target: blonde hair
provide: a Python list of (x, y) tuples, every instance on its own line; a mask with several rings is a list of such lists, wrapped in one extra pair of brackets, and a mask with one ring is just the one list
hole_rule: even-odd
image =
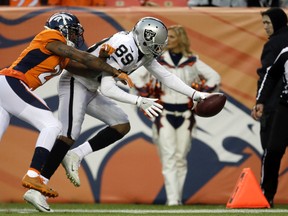
[(168, 26), (168, 31), (171, 30), (173, 30), (175, 32), (178, 39), (179, 45), (179, 47), (181, 51), (184, 56), (189, 56), (193, 54), (193, 53), (190, 48), (190, 41), (185, 30), (183, 26), (179, 25), (173, 25), (169, 27)]

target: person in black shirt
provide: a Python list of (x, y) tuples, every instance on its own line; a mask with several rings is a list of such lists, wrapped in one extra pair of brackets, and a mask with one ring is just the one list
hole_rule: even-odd
[[(288, 47), (288, 37), (287, 16), (281, 8), (271, 8), (266, 11), (261, 13), (265, 31), (269, 37), (268, 41), (264, 46), (261, 58), (262, 67), (257, 70), (259, 76), (258, 85), (258, 91), (256, 105), (252, 108), (251, 116), (256, 120), (260, 120), (261, 127), (260, 132), (261, 144), (264, 151), (262, 158), (261, 188), (271, 207), (273, 207), (273, 201), (277, 190), (278, 180), (278, 175), (281, 159), (285, 151), (285, 146), (288, 141), (281, 140), (275, 135), (281, 127), (278, 123), (277, 117), (279, 113), (279, 101), (282, 90), (283, 90), (281, 76), (284, 72), (283, 55), (281, 58), (282, 61), (277, 60), (274, 64), (273, 63), (282, 50), (286, 47)], [(274, 69), (269, 69), (272, 64)], [(269, 90), (263, 90), (264, 87)]]
[[(258, 91), (268, 68), (272, 65), (277, 56), (283, 48), (288, 45), (288, 36), (287, 17), (284, 11), (280, 8), (271, 8), (266, 11), (261, 13), (264, 26), (264, 28), (269, 38), (269, 39), (264, 46), (261, 56), (261, 67), (257, 69), (257, 73), (259, 77), (258, 81), (257, 86)], [(265, 102), (265, 107), (264, 112), (260, 120), (261, 126), (260, 133), (261, 143), (263, 150), (266, 148), (269, 139), (269, 135), (271, 130), (271, 124), (275, 110), (275, 105), (279, 101), (279, 97), (281, 90), (281, 80), (280, 80), (274, 90), (269, 100)], [(254, 109), (253, 109), (251, 113), (253, 117)]]
[(250, 7), (279, 7), (280, 5), (280, 1), (278, 0), (247, 0), (247, 6)]

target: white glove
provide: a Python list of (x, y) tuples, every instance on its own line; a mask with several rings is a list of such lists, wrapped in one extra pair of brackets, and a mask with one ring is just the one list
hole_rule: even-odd
[(195, 108), (200, 101), (205, 99), (210, 93), (204, 92), (195, 91), (192, 96), (193, 104), (192, 110), (195, 109)]
[(159, 112), (161, 114), (163, 107), (161, 104), (154, 102), (158, 100), (159, 99), (152, 98), (148, 98), (139, 96), (137, 99), (136, 105), (140, 108), (144, 110), (144, 111), (150, 118), (157, 117)]

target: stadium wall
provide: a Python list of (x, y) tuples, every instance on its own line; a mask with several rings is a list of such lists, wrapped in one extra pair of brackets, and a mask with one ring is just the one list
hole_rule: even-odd
[[(227, 95), (228, 100), (223, 111), (215, 117), (209, 118), (197, 118), (197, 127), (194, 131), (194, 137), (188, 161), (189, 165), (188, 175), (184, 190), (184, 204), (200, 203), (207, 204), (225, 204), (228, 200), (243, 168), (250, 167), (259, 181), (260, 173), (260, 163), (262, 152), (259, 136), (259, 123), (250, 118), (250, 108), (254, 105), (257, 78), (256, 69), (260, 66), (259, 59), (263, 45), (266, 39), (262, 24), (259, 8), (188, 8), (184, 7), (164, 8), (135, 7), (123, 8), (91, 8), (81, 7), (61, 8), (51, 7), (17, 8), (0, 7), (0, 68), (7, 67), (13, 61), (28, 44), (31, 39), (41, 30), (47, 18), (56, 11), (69, 11), (75, 13), (79, 18), (85, 29), (85, 44), (82, 49), (86, 48), (101, 39), (121, 30), (130, 30), (140, 17), (153, 16), (162, 19), (167, 26), (181, 24), (186, 28), (191, 40), (191, 47), (200, 58), (219, 72), (222, 78), (221, 91)], [(80, 169), (81, 187), (75, 189), (66, 178), (64, 170), (61, 166), (48, 184), (60, 192), (60, 197), (49, 202), (110, 203), (131, 203), (164, 204), (166, 200), (160, 161), (157, 154), (157, 150), (151, 139), (151, 122), (133, 106), (119, 103), (127, 112), (131, 121), (132, 129), (122, 140), (100, 151), (86, 157)], [(29, 166), (38, 132), (30, 126), (16, 118), (12, 118), (11, 123), (1, 141), (0, 162), (0, 202), (23, 202), (22, 197), (26, 189), (21, 186), (21, 179)], [(42, 87), (35, 91), (48, 102), (56, 117), (58, 104), (57, 87), (58, 78), (54, 78)], [(279, 182), (279, 189), (274, 203), (288, 203), (288, 187), (284, 184), (288, 181), (287, 168), (288, 161), (286, 156), (281, 167)], [(86, 140), (104, 126), (102, 122), (87, 116), (82, 129), (82, 134), (75, 146)]]

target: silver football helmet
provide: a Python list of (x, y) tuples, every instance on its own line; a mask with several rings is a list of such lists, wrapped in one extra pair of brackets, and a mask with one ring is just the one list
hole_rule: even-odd
[(134, 39), (138, 47), (142, 53), (147, 55), (149, 54), (153, 54), (154, 56), (158, 56), (162, 54), (164, 48), (167, 44), (168, 38), (168, 33), (167, 28), (163, 23), (163, 22), (156, 18), (152, 17), (144, 17), (137, 22), (132, 31)]

